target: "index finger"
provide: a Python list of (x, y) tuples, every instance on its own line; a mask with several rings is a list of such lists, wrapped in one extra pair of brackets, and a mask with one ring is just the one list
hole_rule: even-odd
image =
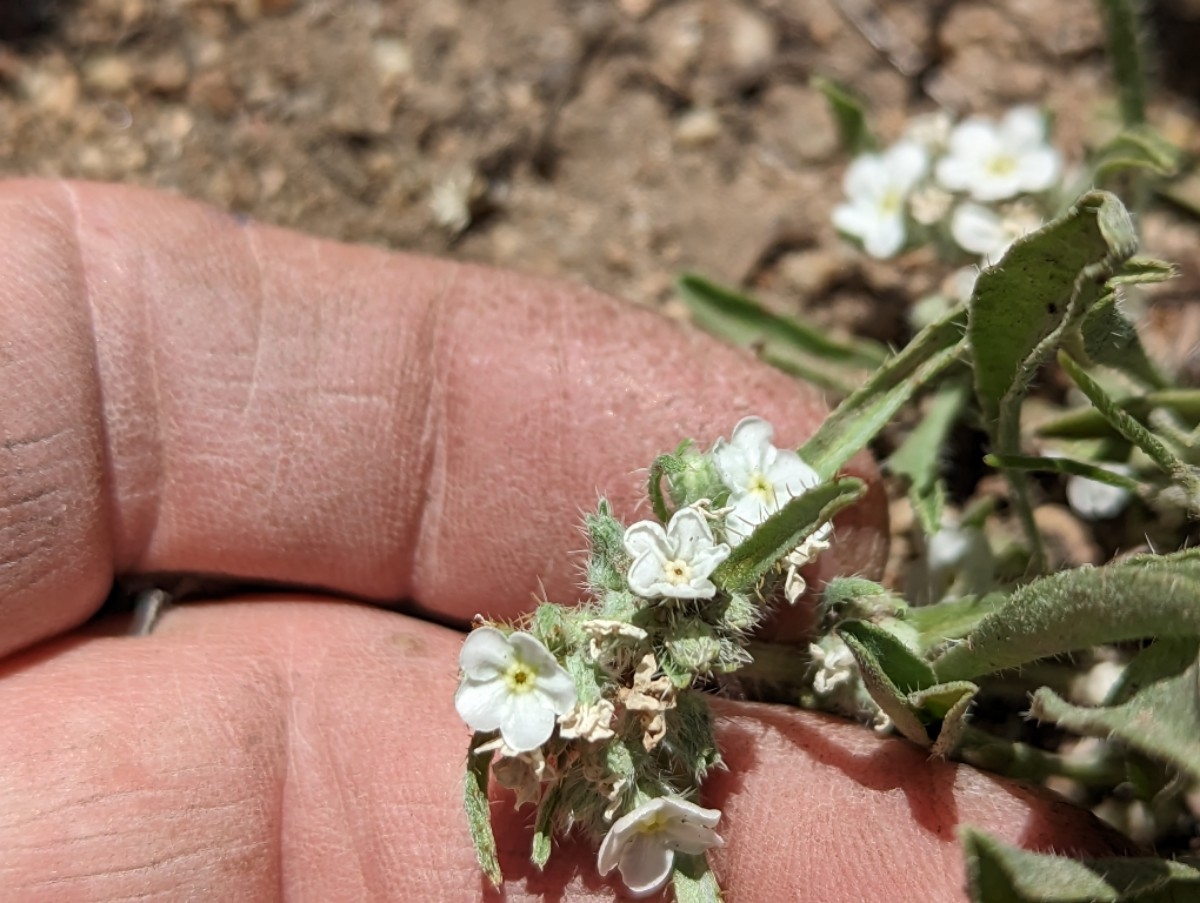
[[(95, 610), (117, 573), (196, 572), (322, 588), (392, 604), (408, 599), (442, 620), (512, 616), (540, 590), (567, 602), (577, 597), (578, 514), (604, 492), (628, 518), (644, 493), (637, 470), (686, 435), (707, 443), (749, 412), (775, 421), (781, 442), (798, 443), (825, 413), (820, 398), (737, 351), (591, 291), (480, 268), (322, 241), (243, 221), (187, 201), (135, 189), (35, 182), (8, 184), (0, 194), (0, 282), (6, 297), (0, 377), (6, 388), (0, 424), (0, 654), (78, 624)], [(868, 568), (881, 552), (882, 499), (878, 496), (842, 522), (835, 567)], [(850, 470), (869, 477), (872, 465), (861, 457)]]

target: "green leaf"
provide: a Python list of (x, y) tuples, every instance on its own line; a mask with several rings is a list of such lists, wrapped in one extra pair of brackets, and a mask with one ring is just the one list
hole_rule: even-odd
[(1200, 870), (1188, 860), (1172, 861), (1153, 858), (1120, 858), (1077, 860), (1055, 855), (1030, 852), (1003, 842), (971, 826), (963, 826), (958, 833), (967, 863), (968, 889), (972, 903), (1109, 903), (1136, 899), (1140, 903), (1184, 903), (1200, 892)]
[(1128, 127), (1099, 149), (1091, 163), (1095, 183), (1099, 184), (1124, 170), (1131, 169), (1145, 171), (1161, 178), (1168, 178), (1177, 174), (1183, 163), (1183, 152), (1156, 131), (1144, 125)]
[(851, 457), (867, 445), (893, 418), (898, 410), (964, 353), (963, 330), (966, 320), (966, 309), (960, 306), (923, 330), (902, 350), (888, 358), (861, 387), (843, 401), (799, 451), (802, 458), (824, 479), (829, 479), (839, 471)]
[(1200, 499), (1200, 481), (1194, 469), (1181, 459), (1139, 422), (1121, 409), (1117, 403), (1065, 352), (1059, 352), (1059, 363), (1099, 412), (1122, 436), (1138, 447), (1166, 473), (1187, 490), (1191, 504), (1195, 506)]
[(1015, 455), (996, 455), (990, 454), (985, 456), (984, 461), (989, 466), (1035, 472), (1058, 473), (1081, 477), (1112, 486), (1136, 491), (1139, 487), (1139, 483), (1131, 478), (1091, 463), (1062, 457), (1042, 457)]
[(909, 703), (929, 717), (941, 723), (936, 740), (931, 749), (931, 755), (946, 758), (952, 755), (957, 749), (969, 725), (967, 713), (980, 688), (976, 684), (966, 681), (959, 681), (935, 686), (909, 694)]
[[(1115, 406), (1144, 425), (1151, 411), (1157, 408), (1165, 408), (1193, 425), (1200, 423), (1200, 390), (1190, 389), (1173, 389), (1132, 396), (1114, 401)], [(1106, 439), (1119, 435), (1106, 418), (1095, 408), (1088, 407), (1073, 411), (1042, 424), (1036, 429), (1036, 435), (1044, 437), (1075, 440)]]
[(840, 341), (829, 338), (824, 331), (812, 327), (795, 318), (771, 313), (754, 299), (694, 274), (682, 274), (677, 283), (677, 289), (698, 325), (708, 331), (737, 345), (756, 348), (765, 357), (774, 361), (784, 370), (790, 364), (806, 363), (828, 370), (829, 362), (850, 369), (872, 369), (885, 360), (889, 352), (883, 345), (863, 339)]
[(1200, 661), (1200, 639), (1159, 639), (1130, 665), (1123, 682), (1131, 693), (1122, 704), (1092, 708), (1071, 705), (1046, 687), (1038, 690), (1033, 697), (1031, 714), (1040, 720), (1048, 720), (1077, 733), (1095, 736), (1116, 738), (1152, 757), (1163, 760), (1188, 773), (1195, 779), (1200, 779)]
[(1162, 636), (1200, 636), (1200, 556), (1195, 549), (1168, 555), (1135, 556), (1103, 567), (1074, 569), (1043, 577), (1018, 589), (963, 640), (952, 645), (931, 663), (940, 681), (970, 679), (1052, 656), (1108, 643)]
[(909, 660), (905, 662), (897, 651), (898, 641), (893, 645), (880, 637), (886, 632), (868, 622), (846, 622), (837, 628), (836, 633), (844, 641), (856, 660), (865, 687), (872, 698), (905, 737), (928, 749), (932, 744), (924, 724), (909, 704), (906, 691), (897, 686), (886, 669), (889, 665), (906, 675), (904, 679), (912, 680), (923, 665), (926, 677), (932, 680), (932, 674), (924, 664), (909, 652)]
[(953, 380), (940, 387), (929, 404), (921, 420), (886, 463), (888, 469), (899, 476), (907, 478), (909, 485), (908, 494), (915, 513), (926, 535), (932, 535), (940, 529), (944, 496), (944, 488), (939, 478), (939, 463), (942, 458), (943, 446), (950, 429), (963, 411), (969, 396), (969, 386), (964, 380)]
[(696, 855), (676, 854), (672, 877), (672, 886), (676, 903), (719, 903), (723, 898), (715, 876), (709, 867), (705, 855)]
[[(998, 265), (983, 270), (975, 284), (967, 333), (974, 363), (976, 391), (995, 453), (1005, 455), (1020, 454), (1020, 407), (1036, 373), (1102, 295), (1107, 281), (1134, 252), (1138, 244), (1132, 222), (1121, 202), (1111, 193), (1094, 191), (1084, 195), (1066, 213), (1014, 243)], [(1026, 482), (1017, 472), (1008, 471), (1013, 503), (1032, 547), (1034, 570), (1042, 566), (1041, 537), (1033, 518)]]
[(1100, 0), (1100, 6), (1104, 17), (1108, 41), (1108, 52), (1111, 59), (1122, 119), (1126, 125), (1136, 126), (1144, 123), (1147, 92), (1147, 73), (1145, 49), (1143, 43), (1144, 26), (1140, 16), (1141, 0)]
[(861, 480), (847, 477), (819, 485), (790, 500), (777, 512), (756, 528), (715, 571), (711, 578), (716, 585), (727, 592), (745, 591), (750, 588), (782, 558), (798, 546), (800, 542), (844, 508), (861, 498), (867, 489)]
[(1146, 353), (1134, 324), (1119, 304), (1117, 291), (1110, 291), (1085, 316), (1081, 325), (1079, 341), (1072, 343), (1072, 349), (1090, 364), (1107, 366), (1118, 369), (1152, 389), (1167, 389), (1168, 383)]
[(489, 771), (492, 758), (491, 754), (481, 755), (476, 752), (479, 746), (491, 739), (488, 734), (476, 732), (473, 736), (468, 747), (467, 770), (464, 793), (464, 802), (469, 831), (479, 865), (493, 887), (499, 888), (502, 881), (495, 840), (491, 825), (488, 792)]
[(842, 149), (850, 155), (856, 155), (874, 149), (877, 145), (867, 126), (863, 103), (847, 89), (827, 78), (815, 76), (810, 81), (810, 85), (824, 95), (838, 128)]
[(838, 625), (836, 632), (853, 650), (857, 648), (864, 653), (885, 672), (893, 685), (903, 694), (933, 686), (937, 680), (932, 668), (891, 632), (876, 624), (866, 621), (847, 621)]
[(531, 861), (539, 871), (544, 868), (550, 857), (552, 850), (552, 841), (553, 819), (560, 805), (561, 791), (561, 784), (556, 784), (541, 799), (536, 817), (531, 852)]

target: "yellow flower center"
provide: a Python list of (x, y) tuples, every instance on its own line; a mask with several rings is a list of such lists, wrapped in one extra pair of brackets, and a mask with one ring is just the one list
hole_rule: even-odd
[(769, 480), (761, 472), (757, 472), (751, 478), (748, 485), (748, 489), (749, 493), (759, 496), (767, 505), (773, 505), (775, 501), (775, 492), (773, 487)]
[(664, 574), (668, 583), (672, 585), (678, 585), (688, 583), (691, 577), (691, 570), (689, 564), (682, 559), (676, 559), (665, 563), (663, 569)]
[(991, 158), (988, 162), (987, 169), (989, 173), (994, 176), (1004, 176), (1011, 175), (1017, 167), (1017, 161), (1013, 156), (1006, 154), (1000, 154)]
[(888, 190), (881, 199), (879, 205), (880, 212), (885, 215), (890, 216), (895, 214), (900, 210), (903, 199), (903, 194), (899, 191), (893, 188)]
[(655, 813), (643, 821), (639, 823), (637, 829), (640, 834), (652, 834), (657, 833), (666, 828), (669, 822), (668, 816), (664, 813), (660, 811)]
[(533, 689), (536, 682), (536, 672), (526, 663), (518, 659), (513, 661), (504, 674), (504, 680), (510, 692), (515, 693), (524, 693)]

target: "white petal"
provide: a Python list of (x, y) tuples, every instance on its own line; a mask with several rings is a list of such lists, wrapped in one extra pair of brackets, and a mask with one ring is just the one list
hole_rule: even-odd
[(874, 199), (886, 193), (890, 181), (887, 165), (879, 154), (865, 154), (856, 158), (847, 169), (843, 181), (843, 188), (847, 196), (853, 200)]
[(715, 827), (721, 816), (720, 810), (703, 808), (697, 804), (684, 799), (673, 797), (663, 797), (663, 806), (673, 821), (703, 826), (709, 828)]
[(468, 635), (460, 651), (460, 667), (467, 676), (475, 680), (489, 680), (504, 672), (513, 661), (513, 651), (508, 639), (500, 630), (490, 627), (482, 627), (474, 630)]
[(1000, 140), (997, 129), (990, 119), (982, 117), (972, 117), (962, 122), (952, 131), (949, 141), (951, 156), (964, 159), (982, 160), (994, 155), (1000, 147)]
[(522, 692), (509, 695), (509, 707), (500, 729), (504, 742), (514, 750), (520, 752), (530, 751), (538, 748), (550, 738), (556, 722), (555, 712), (545, 705), (543, 699), (535, 692)]
[[(707, 579), (720, 564), (730, 556), (731, 550), (727, 544), (721, 543), (704, 550), (693, 556), (690, 562), (694, 586), (699, 580), (708, 583)], [(705, 597), (711, 599), (711, 595)]]
[(474, 681), (469, 678), (462, 682), (455, 694), (455, 707), (461, 718), (475, 731), (490, 731), (499, 728), (509, 712), (509, 695), (507, 686), (502, 679), (483, 681)]
[(662, 594), (661, 589), (665, 582), (663, 578), (663, 559), (654, 552), (648, 552), (633, 561), (627, 576), (627, 581), (630, 588), (635, 594), (644, 598), (656, 598)]
[(711, 848), (723, 846), (724, 840), (710, 828), (705, 826), (680, 822), (673, 822), (663, 830), (663, 837), (664, 845), (676, 852), (680, 852), (690, 855), (697, 855)]
[(1040, 192), (1051, 188), (1058, 179), (1061, 171), (1061, 158), (1057, 151), (1049, 148), (1044, 148), (1021, 155), (1015, 176), (1019, 180), (1022, 190), (1030, 192)]
[(864, 250), (870, 255), (878, 259), (886, 259), (892, 257), (903, 247), (906, 235), (906, 231), (903, 218), (899, 216), (878, 217), (871, 229), (862, 237)]
[(955, 156), (946, 156), (939, 160), (936, 167), (936, 179), (944, 187), (953, 191), (963, 191), (969, 189), (977, 179), (981, 171), (979, 163), (974, 159), (966, 159)]
[(712, 532), (704, 515), (694, 508), (688, 507), (677, 511), (672, 517), (667, 528), (667, 534), (673, 556), (690, 561), (698, 551), (711, 548), (714, 542)]
[(659, 842), (654, 835), (637, 835), (625, 848), (621, 855), (619, 866), (623, 882), (632, 896), (636, 898), (646, 897), (660, 890), (668, 881), (673, 865), (674, 853)]
[(832, 216), (832, 222), (839, 231), (853, 237), (860, 239), (871, 231), (879, 217), (877, 205), (873, 204), (855, 203), (838, 205), (834, 210)]
[(753, 530), (773, 513), (758, 494), (747, 494), (737, 499), (734, 505), (734, 510), (726, 517), (726, 541), (733, 549), (749, 537)]
[(1000, 123), (999, 132), (1001, 140), (1006, 146), (1015, 150), (1026, 150), (1040, 147), (1045, 142), (1046, 130), (1045, 117), (1037, 107), (1027, 105), (1011, 108)]
[(539, 640), (530, 634), (522, 631), (516, 631), (508, 636), (508, 641), (516, 658), (528, 665), (536, 672), (547, 671), (558, 667), (557, 660)]
[[(782, 492), (791, 497), (799, 496), (805, 490), (820, 484), (820, 477), (797, 453), (788, 449), (779, 449), (775, 460), (764, 474), (778, 493)], [(783, 503), (784, 499), (779, 499), (779, 504)]]
[(924, 148), (913, 142), (899, 142), (887, 152), (885, 159), (892, 186), (906, 193), (924, 174), (928, 165), (928, 154)]
[[(1067, 480), (1066, 493), (1069, 506), (1081, 517), (1090, 521), (1102, 520), (1114, 517), (1122, 511), (1129, 503), (1131, 496), (1130, 490), (1077, 476), (1072, 476)], [(1128, 476), (1132, 471), (1125, 465), (1109, 465), (1105, 469)]]
[(1000, 216), (990, 209), (974, 203), (964, 202), (957, 207), (952, 217), (951, 226), (951, 234), (957, 244), (967, 251), (982, 255), (991, 255), (1010, 239), (1003, 228)]
[(767, 421), (759, 417), (751, 415), (743, 418), (734, 428), (730, 440), (731, 444), (743, 450), (751, 458), (751, 463), (756, 465), (761, 462), (769, 450), (773, 449), (772, 442), (775, 428)]
[(652, 551), (666, 558), (670, 551), (667, 535), (662, 526), (653, 521), (644, 520), (631, 525), (624, 534), (624, 547), (629, 554), (636, 557)]
[(577, 700), (577, 691), (573, 680), (568, 672), (556, 664), (551, 672), (539, 671), (536, 678), (536, 685), (533, 694), (541, 694), (542, 703), (557, 715), (564, 715), (574, 707)]

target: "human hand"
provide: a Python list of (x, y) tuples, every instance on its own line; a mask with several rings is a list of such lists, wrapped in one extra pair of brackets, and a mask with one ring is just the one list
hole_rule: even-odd
[[(458, 631), (475, 612), (504, 617), (527, 607), (540, 584), (552, 600), (575, 599), (579, 515), (602, 491), (628, 519), (643, 488), (636, 470), (685, 435), (707, 443), (752, 411), (778, 424), (780, 444), (800, 442), (824, 415), (820, 400), (742, 354), (594, 293), (476, 268), (343, 246), (256, 225), (166, 195), (102, 186), (13, 182), (0, 188), (0, 386), (0, 705), (0, 885), (9, 899), (357, 899), (470, 900), (486, 895), (461, 812), (462, 763), (469, 731), (453, 712)], [(826, 716), (722, 701), (727, 772), (710, 779), (703, 803), (720, 808), (726, 845), (713, 859), (731, 899), (960, 900), (964, 875), (953, 829), (967, 821), (1034, 848), (1108, 853), (1110, 843), (1081, 811)], [(210, 573), (316, 589), (173, 608), (150, 637), (123, 637), (119, 621), (90, 622), (115, 574)], [(579, 843), (538, 875), (528, 863), (529, 820), (504, 808), (496, 816), (508, 897), (612, 898), (617, 884), (595, 878), (593, 853)], [(825, 573), (877, 567), (885, 542), (879, 490), (838, 521), (836, 549), (821, 560)]]

